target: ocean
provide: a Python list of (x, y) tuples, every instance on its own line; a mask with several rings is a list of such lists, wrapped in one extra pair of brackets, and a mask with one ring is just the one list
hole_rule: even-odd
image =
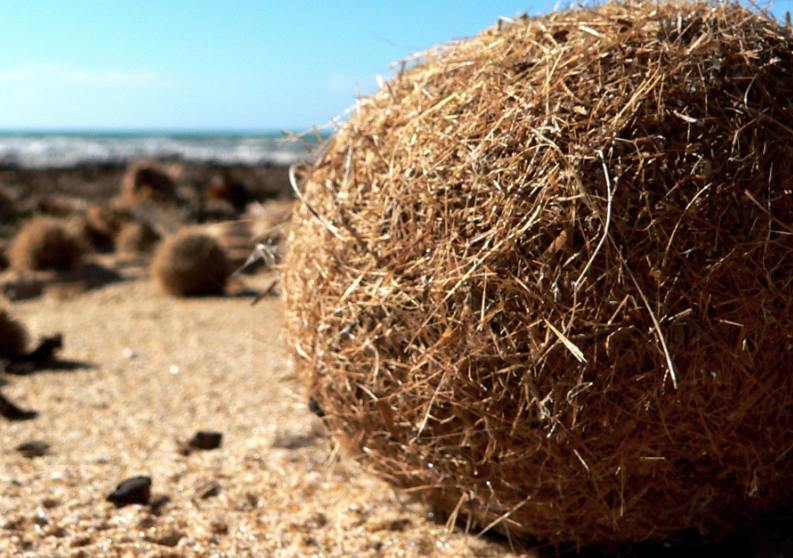
[(268, 163), (286, 165), (312, 158), (319, 144), (317, 138), (312, 135), (306, 136), (302, 141), (285, 137), (282, 133), (194, 133), (140, 132), (0, 132), (0, 167), (37, 168), (65, 168), (95, 164), (124, 164), (144, 158), (163, 159), (197, 163), (231, 164), (254, 166)]

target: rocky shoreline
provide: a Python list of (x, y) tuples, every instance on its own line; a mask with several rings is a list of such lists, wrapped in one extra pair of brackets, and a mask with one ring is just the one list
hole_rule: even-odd
[[(122, 178), (128, 167), (126, 164), (85, 164), (77, 166), (64, 168), (26, 168), (10, 165), (0, 165), (0, 194), (9, 190), (20, 197), (32, 195), (54, 195), (75, 197), (88, 201), (100, 202), (108, 199), (117, 193)], [(288, 178), (288, 166), (275, 164), (267, 164), (255, 166), (241, 165), (227, 165), (216, 163), (196, 163), (162, 160), (157, 162), (172, 170), (182, 182), (198, 187), (209, 182), (216, 174), (226, 174), (245, 184), (250, 190), (253, 197), (260, 199), (291, 197), (291, 189)]]

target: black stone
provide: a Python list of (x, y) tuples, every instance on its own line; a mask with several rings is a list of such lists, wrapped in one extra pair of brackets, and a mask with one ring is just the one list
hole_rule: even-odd
[(213, 481), (213, 482), (208, 483), (201, 486), (198, 491), (197, 496), (202, 499), (206, 499), (214, 497), (220, 494), (222, 488), (219, 483)]
[(132, 504), (148, 504), (151, 496), (151, 489), (152, 481), (150, 477), (144, 476), (137, 476), (123, 481), (117, 486), (114, 492), (107, 496), (107, 500), (111, 502), (118, 508)]
[(198, 431), (188, 443), (188, 446), (193, 449), (204, 450), (210, 450), (220, 448), (222, 441), (222, 433), (205, 431)]
[(38, 457), (46, 455), (50, 447), (48, 443), (39, 440), (35, 440), (21, 444), (15, 448), (17, 452), (21, 453), (24, 457), (29, 458)]
[(37, 365), (42, 365), (55, 360), (55, 352), (63, 348), (63, 335), (59, 333), (50, 337), (44, 337), (39, 344), (39, 345), (24, 359)]
[(326, 414), (322, 408), (314, 398), (310, 396), (308, 404), (309, 411), (321, 418), (325, 418)]
[(166, 495), (162, 495), (150, 501), (151, 514), (159, 516), (162, 512), (164, 507), (168, 504), (172, 502), (171, 496)]
[(59, 333), (50, 337), (44, 337), (33, 351), (26, 355), (19, 356), (11, 361), (7, 366), (5, 372), (11, 375), (23, 376), (32, 374), (37, 371), (56, 363), (56, 352), (63, 348), (63, 335)]

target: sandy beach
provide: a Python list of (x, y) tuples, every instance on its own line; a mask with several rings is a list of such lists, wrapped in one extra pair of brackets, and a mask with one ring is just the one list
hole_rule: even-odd
[[(14, 305), (14, 312), (34, 336), (60, 332), (65, 336), (62, 358), (75, 364), (72, 371), (46, 371), (11, 380), (2, 391), (19, 406), (40, 412), (36, 420), (2, 423), (3, 449), (0, 556), (419, 556), (511, 556), (500, 544), (449, 532), (428, 517), (429, 509), (408, 502), (382, 482), (359, 470), (351, 460), (337, 460), (321, 420), (307, 411), (305, 391), (294, 381), (280, 335), (280, 302), (272, 297), (251, 308), (248, 297), (175, 300), (161, 296), (145, 274), (135, 269), (124, 282), (67, 301), (50, 297)], [(120, 481), (140, 474), (152, 477), (152, 505), (131, 505), (118, 509), (104, 499)], [(176, 442), (186, 440), (199, 430), (221, 431), (224, 440), (220, 449), (181, 455)], [(43, 441), (50, 445), (47, 455), (28, 459), (13, 448), (30, 441)]]
[[(268, 296), (252, 307), (253, 295), (271, 285), (276, 273), (267, 270), (243, 277), (232, 291), (240, 294), (181, 300), (163, 295), (149, 276), (146, 257), (133, 262), (111, 253), (87, 257), (93, 262), (118, 273), (121, 279), (83, 293), (49, 287), (42, 296), (3, 304), (28, 330), (32, 345), (39, 337), (62, 333), (63, 346), (54, 365), (24, 376), (4, 375), (0, 389), (6, 398), (24, 410), (36, 410), (38, 417), (22, 421), (0, 420), (0, 556), (60, 557), (119, 556), (215, 557), (226, 556), (515, 556), (506, 543), (447, 530), (426, 506), (412, 502), (338, 453), (321, 420), (309, 411), (304, 388), (296, 382), (281, 334), (281, 304), (278, 296)], [(118, 190), (114, 177), (80, 182), (85, 170), (45, 174), (50, 180), (34, 182), (46, 191), (46, 184), (63, 184), (60, 193), (77, 191), (94, 202)], [(150, 503), (117, 507), (105, 498), (125, 479), (143, 474), (152, 480)], [(185, 452), (183, 446), (198, 430), (222, 433), (222, 447), (208, 451)], [(11, 235), (18, 224), (5, 227), (5, 236)]]
[(598, 2), (363, 3), (157, 2), (78, 2), (65, 9), (54, 2), (0, 3), (7, 55), (0, 59), (0, 389), (0, 558), (729, 558), (793, 558), (793, 27), (788, 2), (617, 0)]
[[(235, 277), (223, 295), (180, 299), (163, 294), (149, 273), (147, 253), (134, 258), (108, 251), (88, 253), (82, 269), (101, 270), (110, 280), (69, 279), (69, 274), (48, 275), (32, 295), (7, 288), (14, 270), (5, 270), (2, 307), (28, 329), (30, 348), (41, 338), (62, 334), (63, 344), (54, 361), (24, 373), (0, 375), (0, 394), (23, 411), (35, 411), (36, 417), (23, 420), (0, 419), (0, 557), (96, 557), (377, 556), (487, 557), (552, 556), (554, 550), (489, 536), (479, 537), (459, 526), (451, 528), (429, 506), (411, 500), (339, 452), (320, 418), (309, 410), (307, 393), (295, 377), (281, 329), (282, 310), (276, 281), (280, 272), (266, 267)], [(3, 188), (26, 213), (5, 218), (0, 237), (5, 246), (27, 217), (48, 210), (47, 200), (68, 198), (67, 207), (83, 207), (74, 200), (102, 205), (116, 195), (124, 168), (78, 169), (63, 171), (0, 171)], [(747, 556), (790, 556), (793, 550), (788, 523), (757, 528), (738, 539), (711, 547), (634, 549), (629, 555), (654, 556), (721, 554), (735, 548)], [(258, 189), (256, 198), (285, 198), (285, 168), (242, 169), (235, 170)], [(122, 481), (143, 475), (152, 481), (143, 501), (117, 506), (107, 498)], [(220, 447), (205, 451), (188, 444), (198, 431), (222, 435)], [(181, 168), (181, 185), (206, 183), (207, 167)], [(248, 238), (248, 248), (236, 237), (236, 250), (250, 253), (255, 239)], [(226, 231), (228, 223), (203, 223), (206, 230)]]

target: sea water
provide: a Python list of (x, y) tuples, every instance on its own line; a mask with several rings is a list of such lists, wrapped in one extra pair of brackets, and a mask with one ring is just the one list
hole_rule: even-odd
[(286, 165), (311, 158), (315, 154), (319, 141), (311, 135), (298, 140), (279, 133), (205, 133), (131, 132), (0, 132), (0, 166), (27, 168), (64, 168), (95, 164), (124, 164), (144, 158), (175, 160), (196, 163), (236, 164), (254, 166), (268, 163)]

